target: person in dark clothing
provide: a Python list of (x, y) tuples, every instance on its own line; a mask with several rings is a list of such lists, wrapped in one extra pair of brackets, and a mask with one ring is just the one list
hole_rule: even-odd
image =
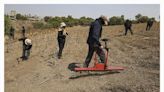
[(15, 30), (11, 25), (9, 36), (9, 38), (14, 40), (14, 36)]
[(62, 56), (62, 52), (64, 48), (65, 43), (66, 35), (68, 35), (68, 34), (65, 29), (66, 25), (63, 21), (60, 25), (60, 27), (58, 31), (58, 35), (57, 39), (58, 39), (59, 50), (58, 54), (58, 58), (59, 60)]
[(23, 25), (22, 27), (22, 38), (26, 37), (25, 36), (25, 29)]
[(154, 19), (149, 19), (147, 22), (147, 24), (146, 31), (150, 30), (150, 29), (152, 26), (154, 21), (152, 20)]
[(127, 19), (124, 24), (125, 30), (125, 37), (127, 34), (128, 30), (130, 30), (132, 36), (133, 34), (133, 32), (131, 28), (132, 26), (132, 22), (131, 21)]
[(21, 57), (19, 57), (23, 60), (21, 61), (26, 60), (27, 60), (30, 55), (30, 49), (32, 48), (32, 44), (30, 39), (28, 39), (25, 37), (18, 40), (21, 41), (22, 41), (23, 45), (23, 52)]
[(97, 19), (93, 22), (91, 23), (90, 28), (90, 29), (87, 41), (88, 47), (89, 47), (88, 54), (84, 63), (83, 67), (88, 67), (94, 53), (95, 52), (97, 53), (101, 61), (101, 62), (98, 63), (104, 63), (105, 61), (105, 52), (103, 51), (103, 47), (100, 42), (99, 39), (101, 38), (102, 30), (102, 26), (104, 25), (108, 25), (108, 21), (107, 17), (103, 16), (101, 16), (101, 17)]

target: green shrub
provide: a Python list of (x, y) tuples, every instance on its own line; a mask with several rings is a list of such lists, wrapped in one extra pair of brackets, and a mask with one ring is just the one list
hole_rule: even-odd
[(33, 28), (38, 29), (44, 29), (53, 28), (53, 25), (52, 25), (48, 23), (39, 22), (35, 22), (34, 24), (33, 22)]
[(122, 17), (114, 16), (110, 18), (109, 23), (111, 25), (120, 25), (124, 24), (124, 19), (122, 15)]
[(4, 25), (5, 23), (5, 35), (8, 35), (9, 34), (10, 26), (11, 26), (10, 19), (8, 16), (5, 16)]
[(27, 17), (24, 16), (20, 14), (16, 14), (16, 19), (19, 20), (27, 20)]
[(34, 24), (33, 22), (33, 27), (37, 29), (43, 29), (44, 27), (44, 23), (40, 22), (35, 22)]

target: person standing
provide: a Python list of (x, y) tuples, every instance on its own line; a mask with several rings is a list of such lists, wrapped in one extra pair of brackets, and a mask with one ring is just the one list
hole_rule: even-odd
[(58, 30), (58, 37), (57, 38), (59, 47), (58, 58), (59, 60), (62, 56), (62, 54), (64, 47), (66, 38), (66, 34), (67, 35), (69, 34), (67, 33), (65, 27), (66, 29), (66, 25), (63, 21), (61, 24), (60, 22), (60, 26)]

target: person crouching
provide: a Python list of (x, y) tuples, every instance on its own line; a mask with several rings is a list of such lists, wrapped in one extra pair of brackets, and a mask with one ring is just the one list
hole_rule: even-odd
[(30, 51), (32, 47), (32, 44), (31, 39), (29, 39), (25, 37), (18, 40), (21, 41), (22, 41), (23, 45), (23, 49), (22, 56), (20, 58), (23, 60), (21, 61), (27, 60), (28, 60), (28, 59), (30, 55)]

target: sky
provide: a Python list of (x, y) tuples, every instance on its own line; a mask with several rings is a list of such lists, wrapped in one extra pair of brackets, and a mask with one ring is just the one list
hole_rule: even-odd
[(158, 4), (5, 4), (5, 14), (7, 14), (12, 10), (16, 10), (17, 13), (26, 14), (36, 15), (41, 17), (48, 16), (65, 16), (72, 15), (72, 17), (77, 18), (79, 18), (83, 16), (90, 17), (94, 18), (94, 19), (99, 17), (100, 15), (104, 15), (110, 17), (115, 16), (119, 16), (124, 15), (125, 17), (125, 19), (135, 19), (135, 15), (136, 15), (139, 13), (144, 16), (153, 17), (155, 17), (157, 21), (158, 19), (159, 21), (160, 11), (160, 5)]

